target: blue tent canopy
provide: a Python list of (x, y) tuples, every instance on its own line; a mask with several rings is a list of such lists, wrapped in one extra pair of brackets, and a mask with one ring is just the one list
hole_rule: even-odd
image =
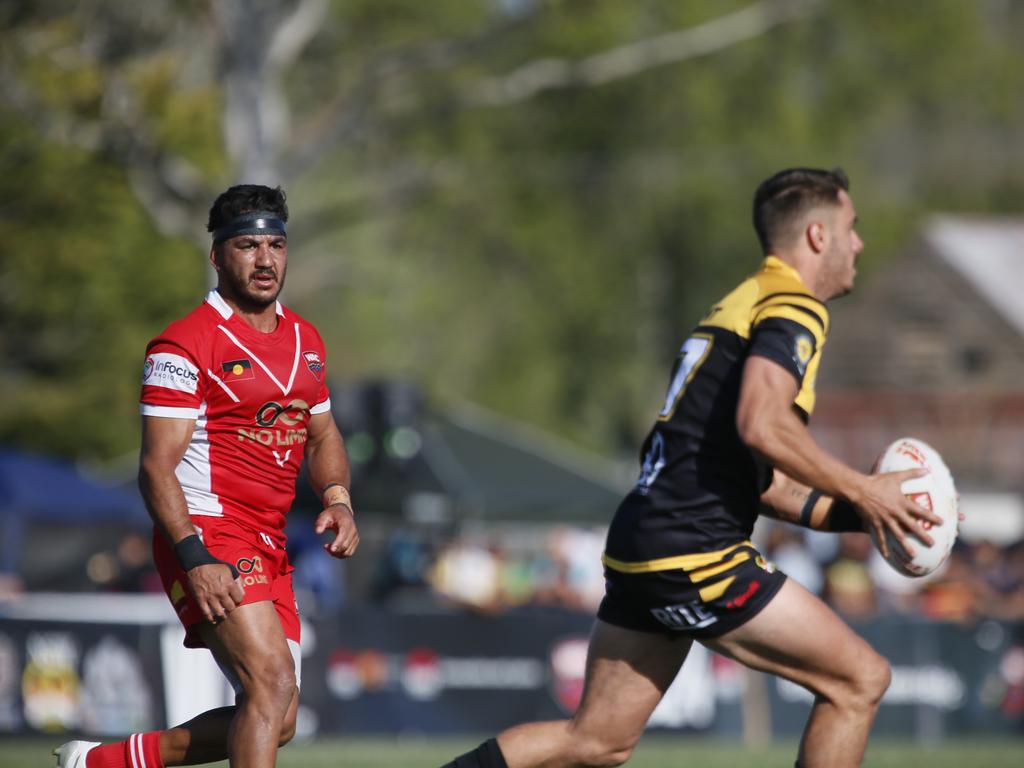
[(92, 522), (119, 523), (142, 527), (150, 521), (140, 497), (118, 488), (107, 487), (85, 477), (70, 463), (56, 459), (26, 454), (7, 447), (0, 447), (0, 551), (0, 573), (14, 570), (20, 552), (24, 526), (28, 523), (88, 523)]

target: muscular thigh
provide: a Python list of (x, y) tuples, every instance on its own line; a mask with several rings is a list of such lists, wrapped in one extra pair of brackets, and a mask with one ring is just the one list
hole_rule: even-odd
[(802, 685), (818, 693), (829, 693), (830, 686), (847, 682), (854, 678), (860, 666), (876, 656), (876, 652), (824, 603), (792, 579), (788, 579), (773, 600), (748, 622), (720, 637), (702, 641), (707, 647), (731, 657), (752, 668), (778, 675)]
[(680, 669), (692, 644), (689, 638), (630, 630), (598, 620), (591, 636), (583, 698), (571, 726), (581, 737), (633, 741), (640, 736), (651, 714)]
[(291, 649), (273, 602), (266, 600), (242, 605), (230, 612), (224, 620), (216, 625), (204, 624), (199, 628), (202, 638), (230, 679), (233, 675), (243, 689), (248, 690), (250, 685), (262, 676), (276, 676), (296, 672)]

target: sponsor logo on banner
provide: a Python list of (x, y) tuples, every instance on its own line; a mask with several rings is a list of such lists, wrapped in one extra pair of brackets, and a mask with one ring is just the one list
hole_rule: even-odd
[[(1024, 715), (1024, 646), (1012, 645), (1002, 655), (995, 669), (987, 675), (981, 687), (981, 702), (988, 709), (997, 709), (1004, 718), (1015, 719)], [(987, 634), (989, 630), (981, 630)]]
[(336, 649), (328, 658), (327, 687), (336, 698), (352, 700), (367, 692), (399, 689), (412, 700), (423, 701), (434, 700), (447, 690), (526, 690), (543, 688), (546, 677), (544, 665), (539, 659), (528, 657), (445, 657), (428, 648), (417, 648), (405, 654), (388, 654), (374, 649), (362, 650)]
[(108, 634), (94, 647), (85, 653), (82, 666), (82, 726), (90, 733), (107, 736), (148, 731), (155, 727), (153, 716), (153, 697), (142, 670), (137, 653)]
[(388, 658), (384, 653), (374, 650), (365, 650), (357, 652), (346, 649), (338, 649), (331, 653), (328, 661), (327, 680), (327, 687), (335, 697), (348, 700), (356, 698), (366, 691), (375, 691), (385, 687), (391, 675), (388, 668), (389, 662)]
[(53, 632), (37, 632), (29, 634), (26, 640), (26, 663), (22, 676), (22, 692), (25, 720), (31, 726), (39, 730), (56, 731), (77, 729), (80, 725), (80, 680), (76, 669), (79, 653), (74, 639), (69, 633)]
[(552, 695), (564, 712), (571, 714), (577, 709), (582, 697), (588, 642), (586, 637), (570, 637), (560, 641), (552, 648), (550, 656)]
[(401, 686), (411, 698), (419, 700), (429, 700), (437, 697), (444, 688), (444, 679), (438, 654), (430, 649), (421, 648), (412, 650), (405, 658), (401, 673)]
[(196, 393), (198, 382), (198, 369), (188, 360), (182, 356), (166, 353), (154, 353), (147, 357), (144, 365), (142, 382), (144, 386), (152, 386), (191, 393)]
[(322, 373), (324, 365), (318, 353), (314, 351), (306, 351), (302, 353), (307, 367), (318, 383), (322, 380)]

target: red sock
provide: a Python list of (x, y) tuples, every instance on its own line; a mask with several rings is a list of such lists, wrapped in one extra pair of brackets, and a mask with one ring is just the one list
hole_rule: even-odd
[(92, 749), (87, 755), (86, 764), (87, 768), (165, 768), (159, 749), (160, 730), (141, 734), (134, 734), (122, 742), (101, 745)]

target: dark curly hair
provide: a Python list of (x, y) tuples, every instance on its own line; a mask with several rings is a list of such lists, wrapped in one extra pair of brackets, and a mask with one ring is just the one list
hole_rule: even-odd
[(210, 210), (207, 227), (207, 231), (214, 232), (242, 214), (257, 212), (265, 212), (273, 214), (282, 221), (287, 222), (288, 212), (285, 193), (281, 187), (271, 188), (266, 186), (244, 184), (232, 186), (217, 197)]

